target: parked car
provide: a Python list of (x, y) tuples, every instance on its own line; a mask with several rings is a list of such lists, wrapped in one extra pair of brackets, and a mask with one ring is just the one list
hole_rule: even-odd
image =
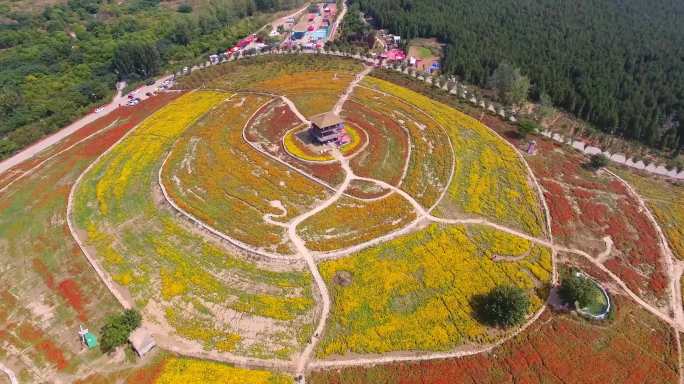
[(155, 84), (155, 80), (154, 79), (151, 79), (147, 80), (145, 84), (148, 86), (153, 85)]

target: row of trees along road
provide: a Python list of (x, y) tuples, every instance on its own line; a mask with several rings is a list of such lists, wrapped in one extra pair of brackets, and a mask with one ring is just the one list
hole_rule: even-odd
[(194, 7), (182, 3), (179, 7), (160, 5), (159, 0), (70, 0), (42, 8), (29, 0), (17, 0), (10, 2), (0, 2), (0, 160), (74, 120), (112, 95), (116, 81), (122, 79), (133, 83), (158, 74), (165, 69), (174, 69), (233, 45), (237, 40), (253, 32), (266, 22), (265, 12), (294, 8), (303, 4), (303, 0), (211, 0), (193, 1)]
[(536, 101), (546, 94), (554, 104), (591, 123), (604, 132), (641, 142), (653, 147), (678, 153), (684, 145), (684, 27), (684, 2), (677, 0), (650, 1), (642, 0), (585, 0), (567, 1), (547, 0), (493, 1), (459, 0), (351, 0), (380, 27), (407, 38), (420, 37), (436, 37), (446, 44), (443, 68), (448, 73), (457, 75), (467, 82), (482, 86), (488, 85), (497, 67), (505, 62), (522, 71), (521, 75), (529, 77), (532, 84), (530, 95)]

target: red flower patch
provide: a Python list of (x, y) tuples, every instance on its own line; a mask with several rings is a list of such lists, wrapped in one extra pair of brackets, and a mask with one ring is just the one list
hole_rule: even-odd
[(55, 365), (58, 370), (64, 370), (68, 365), (63, 353), (56, 345), (49, 341), (43, 341), (36, 346), (37, 349), (42, 352), (47, 360)]
[(57, 288), (59, 293), (78, 314), (79, 320), (83, 321), (87, 321), (87, 317), (85, 311), (85, 301), (81, 294), (80, 289), (78, 285), (74, 280), (70, 279), (66, 279), (60, 283)]

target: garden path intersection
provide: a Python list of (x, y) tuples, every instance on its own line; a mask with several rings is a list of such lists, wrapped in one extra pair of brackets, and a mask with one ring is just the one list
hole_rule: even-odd
[[(261, 106), (247, 121), (243, 128), (243, 139), (254, 149), (270, 160), (274, 160), (294, 171), (321, 185), (330, 192), (329, 196), (286, 222), (274, 220), (288, 215), (284, 208), (282, 215), (264, 215), (264, 221), (285, 229), (288, 238), (296, 251), (295, 255), (284, 255), (264, 251), (234, 239), (199, 219), (180, 207), (167, 192), (161, 176), (169, 154), (165, 158), (159, 170), (157, 181), (165, 202), (187, 220), (204, 229), (212, 236), (229, 242), (245, 251), (276, 262), (303, 263), (308, 269), (318, 292), (314, 297), (318, 302), (317, 321), (313, 335), (296, 359), (288, 365), (277, 365), (276, 368), (292, 371), (303, 380), (308, 369), (324, 368), (460, 357), (487, 352), (511, 339), (526, 329), (541, 316), (546, 306), (533, 313), (522, 326), (493, 343), (474, 347), (465, 347), (452, 352), (416, 353), (399, 355), (390, 353), (383, 356), (328, 360), (315, 360), (314, 352), (326, 328), (332, 302), (326, 283), (319, 270), (318, 262), (337, 259), (412, 232), (429, 223), (446, 225), (483, 226), (513, 235), (550, 249), (552, 257), (552, 283), (558, 283), (556, 255), (560, 252), (572, 253), (584, 258), (610, 277), (629, 296), (642, 307), (672, 327), (679, 342), (679, 332), (684, 332), (684, 315), (681, 304), (681, 288), (679, 282), (684, 272), (684, 262), (677, 260), (668, 245), (662, 230), (649, 210), (644, 201), (626, 181), (613, 174), (638, 201), (641, 209), (657, 230), (661, 254), (667, 267), (669, 292), (669, 310), (662, 310), (648, 303), (626, 285), (624, 281), (603, 264), (603, 260), (612, 248), (612, 239), (605, 239), (606, 250), (599, 255), (592, 255), (582, 250), (568, 248), (555, 244), (551, 232), (551, 217), (539, 183), (523, 156), (517, 148), (504, 139), (500, 138), (513, 148), (527, 170), (528, 176), (534, 186), (544, 214), (545, 230), (542, 236), (533, 236), (517, 229), (482, 218), (447, 219), (435, 216), (432, 212), (444, 197), (453, 177), (456, 158), (452, 157), (451, 171), (449, 181), (440, 193), (439, 200), (429, 207), (424, 207), (416, 198), (400, 188), (401, 183), (394, 185), (374, 178), (357, 176), (349, 163), (359, 152), (344, 157), (337, 148), (329, 147), (335, 163), (340, 166), (344, 175), (343, 181), (334, 187), (263, 150), (246, 139), (244, 133), (247, 127), (254, 119)], [(297, 230), (303, 222), (339, 202), (342, 197), (349, 197), (347, 191), (353, 180), (372, 184), (399, 196), (410, 205), (415, 214), (413, 220), (399, 229), (360, 244), (329, 252), (312, 251)], [(90, 255), (72, 224), (71, 213), (73, 194), (80, 182), (80, 177), (71, 190), (67, 212), (67, 223), (72, 235), (106, 286), (125, 308), (132, 307), (132, 301), (118, 290), (112, 279), (95, 258)], [(274, 367), (273, 361), (263, 359), (234, 357), (230, 358), (209, 354), (199, 354), (171, 345), (163, 346), (180, 354), (257, 367)], [(339, 113), (355, 89), (372, 68), (366, 66), (354, 79), (334, 107), (334, 112)], [(309, 122), (291, 99), (278, 94), (295, 116), (304, 123)], [(682, 376), (682, 357), (679, 349), (680, 373), (680, 382), (684, 383)], [(82, 173), (81, 177), (89, 171), (90, 167)], [(110, 149), (125, 139), (126, 135)]]

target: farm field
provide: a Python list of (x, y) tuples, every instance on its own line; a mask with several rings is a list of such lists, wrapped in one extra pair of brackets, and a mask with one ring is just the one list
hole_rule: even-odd
[[(518, 159), (515, 151), (478, 121), (454, 109), (407, 89), (377, 78), (368, 77), (362, 82), (366, 86), (389, 95), (391, 99), (401, 100), (426, 113), (442, 126), (450, 138), (453, 151), (457, 158), (452, 179), (447, 193), (435, 211), (436, 216), (451, 218), (459, 218), (465, 216), (478, 216), (515, 227), (534, 236), (541, 236), (544, 232), (544, 222), (541, 206), (524, 166)], [(401, 187), (410, 193), (405, 184)]]
[(476, 297), (485, 293), (498, 284), (511, 284), (527, 290), (533, 299), (528, 313), (535, 313), (545, 299), (545, 292), (550, 281), (551, 259), (549, 250), (513, 236), (484, 227), (470, 227), (432, 225), (422, 231), (404, 236), (340, 259), (322, 262), (319, 268), (331, 291), (333, 303), (329, 325), (318, 352), (318, 357), (343, 356), (347, 354), (380, 353), (403, 351), (446, 351), (462, 345), (488, 343), (501, 337), (502, 333), (486, 327), (476, 320), (474, 310)]
[[(20, 382), (53, 382), (57, 380), (72, 381), (79, 369), (107, 369), (129, 365), (125, 362), (117, 363), (101, 360), (99, 351), (83, 351), (77, 333), (79, 324), (98, 330), (106, 316), (118, 310), (118, 304), (93, 272), (74, 241), (69, 234), (65, 217), (68, 194), (77, 177), (95, 158), (146, 117), (179, 95), (167, 93), (147, 100), (134, 107), (118, 110), (89, 124), (69, 138), (30, 161), (12, 170), (11, 177), (3, 178), (6, 187), (0, 196), (0, 262), (0, 361), (14, 371)], [(29, 171), (22, 179), (17, 177)]]
[(147, 120), (88, 171), (75, 191), (73, 216), (82, 236), (123, 292), (154, 324), (157, 337), (171, 339), (178, 343), (189, 343), (217, 353), (233, 353), (256, 357), (273, 357), (287, 359), (298, 350), (301, 340), (305, 339), (314, 304), (310, 290), (310, 276), (297, 270), (255, 264), (242, 258), (239, 253), (201, 236), (179, 221), (169, 209), (159, 205), (159, 191), (154, 187), (164, 154), (184, 131), (204, 114), (214, 108), (220, 109), (231, 103), (225, 101), (229, 95), (218, 92), (193, 92), (173, 102)]
[(162, 171), (162, 181), (172, 199), (182, 208), (209, 225), (229, 236), (257, 249), (284, 254), (292, 254), (292, 249), (283, 227), (278, 225), (287, 221), (326, 196), (326, 190), (318, 184), (259, 153), (243, 141), (242, 130), (254, 113), (271, 99), (267, 97), (247, 94), (237, 94), (229, 101), (219, 106), (185, 133), (174, 147)]
[(341, 384), (364, 383), (385, 384), (395, 383), (418, 384), (434, 384), (447, 382), (471, 384), (556, 383), (600, 383), (649, 384), (678, 383), (676, 344), (671, 329), (624, 297), (618, 296), (618, 310), (614, 319), (603, 325), (597, 326), (572, 316), (545, 311), (541, 318), (521, 334), (489, 353), (459, 358), (410, 363), (398, 363), (368, 367), (358, 367), (313, 371), (306, 381), (313, 384)]

